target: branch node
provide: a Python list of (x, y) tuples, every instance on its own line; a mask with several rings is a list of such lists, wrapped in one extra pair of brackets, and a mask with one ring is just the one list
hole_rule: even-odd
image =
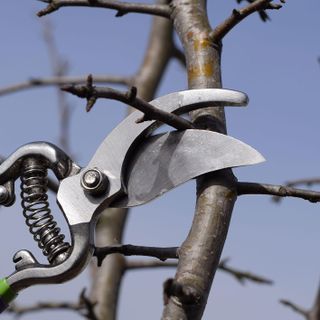
[(51, 1), (52, 2), (44, 1), (49, 3), (47, 7), (39, 11), (37, 14), (38, 17), (41, 17), (54, 12), (58, 10), (59, 8), (59, 6), (55, 5), (55, 3)]
[(115, 17), (121, 17), (127, 14), (128, 14), (128, 12), (123, 10), (118, 10), (116, 14), (115, 13)]
[(132, 86), (128, 91), (126, 94), (127, 100), (128, 98), (129, 103), (131, 103), (136, 99), (137, 95), (137, 88), (134, 86)]
[(201, 297), (197, 291), (197, 290), (193, 288), (190, 286), (183, 285), (171, 278), (169, 278), (164, 282), (163, 287), (163, 293), (164, 305), (168, 304), (170, 298), (173, 297), (178, 299), (178, 303), (190, 305), (192, 304), (196, 304), (200, 303)]

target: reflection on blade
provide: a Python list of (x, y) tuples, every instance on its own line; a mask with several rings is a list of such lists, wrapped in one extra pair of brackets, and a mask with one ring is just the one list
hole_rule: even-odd
[(159, 196), (181, 184), (191, 179), (203, 174), (221, 169), (256, 164), (265, 161), (262, 155), (248, 145), (234, 138), (211, 131), (199, 130), (188, 130), (180, 132), (171, 132), (150, 137), (135, 150), (135, 154), (130, 158), (130, 163), (126, 163), (123, 182), (127, 193), (127, 196), (110, 205), (113, 207), (130, 207), (143, 204)]

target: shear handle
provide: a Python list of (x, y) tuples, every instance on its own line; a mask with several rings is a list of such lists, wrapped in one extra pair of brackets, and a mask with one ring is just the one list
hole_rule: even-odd
[(72, 248), (70, 254), (66, 260), (62, 263), (54, 266), (38, 264), (39, 263), (28, 265), (25, 269), (19, 270), (15, 272), (6, 278), (7, 283), (13, 292), (17, 293), (22, 290), (30, 286), (37, 284), (45, 284), (62, 283), (76, 277), (86, 266), (93, 254), (94, 247), (93, 242), (93, 228), (92, 223), (83, 223), (71, 226), (70, 225), (70, 230), (72, 237)]

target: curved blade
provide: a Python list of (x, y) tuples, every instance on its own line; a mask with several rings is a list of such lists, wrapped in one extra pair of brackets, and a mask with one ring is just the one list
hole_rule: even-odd
[(265, 160), (260, 153), (248, 145), (232, 137), (209, 131), (199, 130), (188, 130), (181, 132), (173, 132), (149, 137), (136, 151), (127, 168), (124, 183), (126, 188), (127, 196), (120, 200), (109, 205), (113, 207), (130, 207), (143, 204), (159, 196), (181, 184), (191, 179), (203, 174), (221, 169), (254, 164), (262, 162)]
[[(157, 128), (160, 124), (155, 121), (147, 121), (140, 123), (135, 122), (142, 117), (143, 113), (139, 111), (135, 111), (123, 120), (105, 139), (99, 147), (87, 167), (97, 167), (103, 170), (106, 170), (110, 181), (110, 195), (121, 189), (121, 174), (123, 164), (130, 148), (135, 148), (135, 145), (140, 142), (138, 138), (144, 138)], [(248, 103), (248, 99), (247, 95), (239, 91), (223, 89), (193, 89), (169, 94), (158, 98), (150, 102), (153, 106), (168, 112), (173, 112), (177, 114), (182, 114), (202, 107), (215, 106), (244, 106)]]
[[(107, 176), (109, 181), (109, 192), (107, 196), (99, 198), (95, 198), (85, 195), (81, 187), (81, 173), (67, 178), (61, 181), (57, 196), (58, 203), (65, 214), (67, 220), (70, 225), (89, 222), (93, 217), (94, 213), (102, 206), (106, 206), (115, 197), (122, 193), (122, 178), (123, 164), (132, 150), (159, 125), (156, 121), (147, 121), (137, 124), (135, 121), (143, 116), (143, 112), (137, 111), (131, 114), (126, 118), (107, 136), (99, 147), (88, 165), (84, 170), (85, 171), (91, 168), (97, 168)], [(248, 102), (248, 98), (246, 94), (238, 91), (223, 89), (196, 89), (172, 93), (158, 98), (150, 102), (154, 106), (166, 111), (181, 114), (203, 107), (222, 106), (245, 106)]]

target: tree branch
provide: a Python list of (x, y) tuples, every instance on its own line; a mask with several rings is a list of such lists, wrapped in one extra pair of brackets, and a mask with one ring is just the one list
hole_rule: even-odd
[(237, 182), (237, 189), (238, 195), (258, 194), (271, 195), (281, 197), (294, 197), (303, 199), (309, 201), (313, 203), (320, 202), (320, 192), (298, 189), (281, 185), (276, 185), (256, 183), (242, 182)]
[(56, 11), (62, 7), (96, 7), (117, 10), (116, 17), (119, 17), (132, 12), (139, 13), (155, 15), (164, 17), (169, 18), (171, 13), (170, 5), (164, 4), (153, 4), (126, 2), (122, 2), (111, 0), (40, 0), (40, 1), (48, 3), (47, 7), (36, 14), (40, 17), (49, 14)]
[(320, 184), (320, 178), (305, 178), (307, 179), (302, 179), (289, 181), (285, 183), (286, 186), (293, 187), (297, 185), (302, 185), (311, 186), (315, 184)]
[(154, 257), (159, 259), (164, 262), (167, 259), (172, 258), (177, 259), (179, 255), (179, 247), (168, 247), (164, 248), (154, 247), (141, 246), (129, 245), (117, 244), (119, 245), (112, 245), (104, 247), (96, 247), (94, 251), (94, 256), (96, 256), (98, 260), (98, 266), (101, 266), (102, 262), (107, 255), (115, 253), (120, 253), (125, 256), (130, 256), (134, 255), (139, 256), (145, 256)]
[(292, 309), (292, 310), (305, 317), (305, 319), (310, 320), (311, 320), (308, 311), (293, 303), (287, 300), (281, 299), (279, 302), (285, 306), (286, 306)]
[[(231, 15), (224, 21), (219, 25), (210, 33), (210, 37), (213, 42), (218, 43), (223, 39), (225, 35), (229, 33), (234, 27), (248, 16), (254, 13), (262, 10), (273, 9), (279, 10), (283, 5), (279, 4), (272, 3), (273, 0), (256, 0), (251, 3), (245, 7), (239, 10), (238, 9), (234, 9)], [(285, 3), (285, 0), (279, 0), (283, 3)]]
[(291, 308), (294, 311), (305, 317), (306, 320), (319, 320), (320, 318), (320, 287), (319, 285), (317, 292), (312, 308), (309, 310), (307, 310), (287, 300), (280, 300), (280, 304), (281, 303), (286, 306)]
[[(86, 83), (87, 79), (87, 75), (85, 76), (66, 76), (50, 77), (46, 78), (38, 77), (30, 78), (29, 80), (0, 88), (0, 96), (2, 96), (24, 90), (28, 89), (32, 89), (37, 87), (56, 86), (61, 86), (71, 84), (82, 84)], [(94, 83), (101, 83), (106, 84), (106, 83), (123, 85), (130, 86), (133, 80), (129, 77), (101, 75), (93, 75), (92, 77)]]
[(145, 114), (143, 118), (138, 120), (137, 122), (141, 122), (147, 120), (157, 120), (169, 125), (179, 130), (191, 129), (195, 128), (193, 124), (187, 120), (172, 113), (167, 112), (157, 108), (140, 98), (136, 96), (138, 90), (133, 86), (130, 91), (124, 92), (110, 88), (106, 87), (96, 87), (92, 86), (92, 82), (89, 75), (86, 86), (77, 86), (71, 85), (62, 87), (62, 90), (73, 94), (79, 97), (87, 99), (87, 103), (86, 110), (90, 111), (93, 106), (98, 98), (103, 98), (117, 100), (129, 105), (139, 110)]
[(78, 302), (74, 303), (70, 302), (40, 302), (34, 305), (26, 306), (19, 306), (16, 304), (12, 304), (7, 310), (7, 312), (15, 314), (16, 316), (20, 316), (28, 313), (35, 312), (50, 310), (55, 309), (53, 310), (61, 309), (73, 311), (78, 313), (88, 319), (93, 320), (98, 320), (98, 319), (94, 312), (94, 307), (95, 303), (93, 303), (86, 297), (85, 292), (85, 288), (80, 293)]
[[(234, 277), (238, 281), (243, 284), (247, 281), (251, 281), (260, 284), (264, 284), (269, 285), (273, 284), (273, 281), (250, 272), (246, 271), (239, 270), (228, 266), (227, 263), (230, 259), (223, 259), (219, 264), (218, 269)], [(150, 260), (152, 261), (146, 260), (147, 261), (141, 260), (143, 261), (127, 261), (126, 266), (126, 270), (131, 271), (129, 270), (143, 269), (164, 268), (177, 267), (179, 262), (175, 261), (164, 261)]]
[(220, 261), (219, 266), (218, 265), (219, 270), (223, 271), (231, 275), (242, 284), (244, 284), (246, 280), (247, 281), (251, 281), (260, 284), (265, 284), (269, 285), (273, 284), (273, 281), (263, 277), (259, 276), (247, 271), (243, 271), (232, 268), (227, 265), (228, 260), (230, 259), (224, 259)]
[[(174, 295), (167, 294), (167, 302), (162, 315), (162, 320), (177, 319), (187, 319), (200, 320), (204, 311), (214, 276), (217, 269), (228, 230), (234, 203), (237, 197), (236, 188), (236, 180), (230, 169), (207, 174), (197, 178), (197, 198), (194, 218), (189, 232), (179, 251), (179, 263), (172, 285), (182, 286), (180, 294)], [(186, 57), (189, 89), (206, 88), (221, 88), (221, 45), (213, 46), (210, 37), (211, 28), (208, 19), (205, 0), (172, 0), (171, 4), (173, 11), (172, 16), (174, 23), (175, 29), (183, 46)], [(197, 127), (216, 131), (223, 133), (227, 133), (224, 108), (211, 108), (208, 104), (208, 108), (196, 110), (189, 114)]]

